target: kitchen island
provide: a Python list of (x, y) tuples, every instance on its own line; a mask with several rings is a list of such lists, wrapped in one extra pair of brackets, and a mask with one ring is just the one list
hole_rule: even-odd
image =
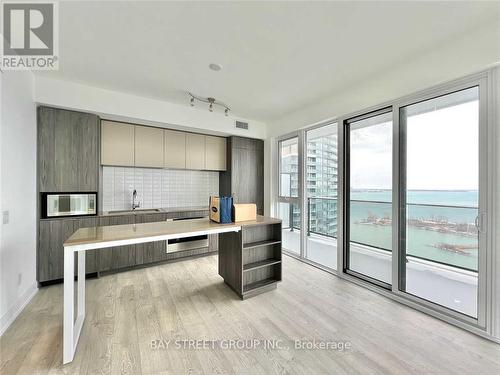
[[(225, 283), (242, 299), (250, 297), (276, 288), (277, 282), (281, 281), (281, 220), (259, 215), (256, 220), (225, 224), (219, 224), (206, 219), (197, 219), (178, 221), (144, 223), (99, 227), (80, 228), (64, 242), (64, 300), (63, 323), (63, 363), (72, 362), (85, 317), (85, 254), (87, 250), (104, 249), (112, 247), (204, 235), (219, 234), (219, 273), (223, 278)], [(74, 321), (74, 273), (75, 251), (77, 255), (77, 317)]]

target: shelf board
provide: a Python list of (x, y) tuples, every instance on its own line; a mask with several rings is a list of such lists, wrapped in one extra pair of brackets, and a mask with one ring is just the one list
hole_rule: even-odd
[(243, 267), (243, 271), (245, 272), (256, 269), (281, 263), (281, 260), (275, 259), (267, 259), (267, 260), (245, 264)]
[(260, 247), (268, 246), (276, 244), (280, 244), (282, 242), (279, 240), (264, 240), (266, 241), (261, 241), (244, 244), (243, 247), (244, 249), (248, 249)]
[(269, 278), (267, 279), (261, 280), (250, 284), (244, 285), (243, 290), (243, 294), (255, 291), (256, 290), (267, 286), (278, 282), (280, 280), (278, 280), (274, 278)]

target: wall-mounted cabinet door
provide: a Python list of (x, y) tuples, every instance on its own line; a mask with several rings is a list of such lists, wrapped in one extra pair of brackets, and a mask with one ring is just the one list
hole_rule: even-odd
[(263, 214), (263, 173), (264, 167), (263, 152), (255, 150), (234, 148), (232, 150), (232, 167), (233, 173), (231, 182), (232, 184), (232, 193), (235, 203), (255, 203), (257, 206), (257, 214)]
[(186, 133), (186, 168), (189, 169), (201, 170), (205, 169), (205, 136), (198, 134)]
[(264, 177), (264, 149), (262, 140), (237, 137), (230, 137), (226, 139), (229, 143), (227, 159), (227, 171), (219, 174), (219, 191), (220, 195), (232, 195), (235, 203), (255, 203), (257, 206), (257, 213), (263, 215)]
[(105, 165), (122, 166), (134, 166), (134, 125), (109, 121), (101, 121), (101, 164)]
[(135, 167), (145, 167), (162, 168), (164, 163), (164, 130), (158, 128), (143, 126), (135, 126)]
[(93, 114), (79, 113), (75, 116), (77, 125), (76, 134), (78, 141), (78, 158), (77, 162), (78, 166), (77, 181), (78, 191), (98, 191), (99, 183), (99, 117)]
[(169, 168), (186, 169), (186, 133), (178, 131), (164, 130), (164, 167)]
[(46, 107), (38, 107), (38, 177), (40, 191), (56, 191), (60, 192), (71, 191), (98, 191), (98, 157), (99, 119), (96, 115)]
[(205, 169), (210, 170), (217, 170), (221, 171), (226, 170), (226, 139), (221, 137), (209, 136), (205, 136)]

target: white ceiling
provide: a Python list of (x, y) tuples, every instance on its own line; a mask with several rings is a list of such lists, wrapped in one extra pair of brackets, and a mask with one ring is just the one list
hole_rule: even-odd
[[(257, 120), (270, 121), (330, 95), (337, 94), (350, 86), (398, 64), (402, 64), (421, 54), (485, 24), (498, 21), (500, 3), (456, 2), (275, 2), (271, 3), (249, 2), (71, 2), (60, 2), (60, 70), (56, 72), (38, 72), (46, 76), (188, 105), (187, 90), (202, 96), (213, 96), (227, 103), (237, 115)], [(208, 63), (220, 63), (224, 70), (215, 72), (208, 69)]]

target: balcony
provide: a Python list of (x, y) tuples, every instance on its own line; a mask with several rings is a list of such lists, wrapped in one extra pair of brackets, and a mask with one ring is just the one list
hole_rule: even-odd
[[(474, 223), (478, 213), (477, 207), (440, 205), (407, 204), (407, 231), (406, 283), (407, 287), (406, 292), (471, 316), (477, 316), (477, 271), (478, 251), (478, 233)], [(391, 280), (391, 259), (392, 259), (392, 203), (360, 200), (351, 200), (350, 212), (351, 211), (350, 236), (351, 236), (351, 264), (355, 265), (357, 272), (367, 274), (380, 280)], [(315, 216), (307, 218), (305, 258), (333, 269), (337, 269), (337, 234), (336, 220), (331, 218), (325, 208), (334, 201), (336, 213), (336, 198), (311, 198), (307, 201), (310, 208), (308, 212), (313, 212)], [(290, 213), (290, 219), (283, 222), (283, 247), (296, 254), (300, 253), (300, 214), (297, 209)], [(335, 220), (335, 225), (322, 225), (318, 220), (318, 211), (330, 219), (323, 224)]]

